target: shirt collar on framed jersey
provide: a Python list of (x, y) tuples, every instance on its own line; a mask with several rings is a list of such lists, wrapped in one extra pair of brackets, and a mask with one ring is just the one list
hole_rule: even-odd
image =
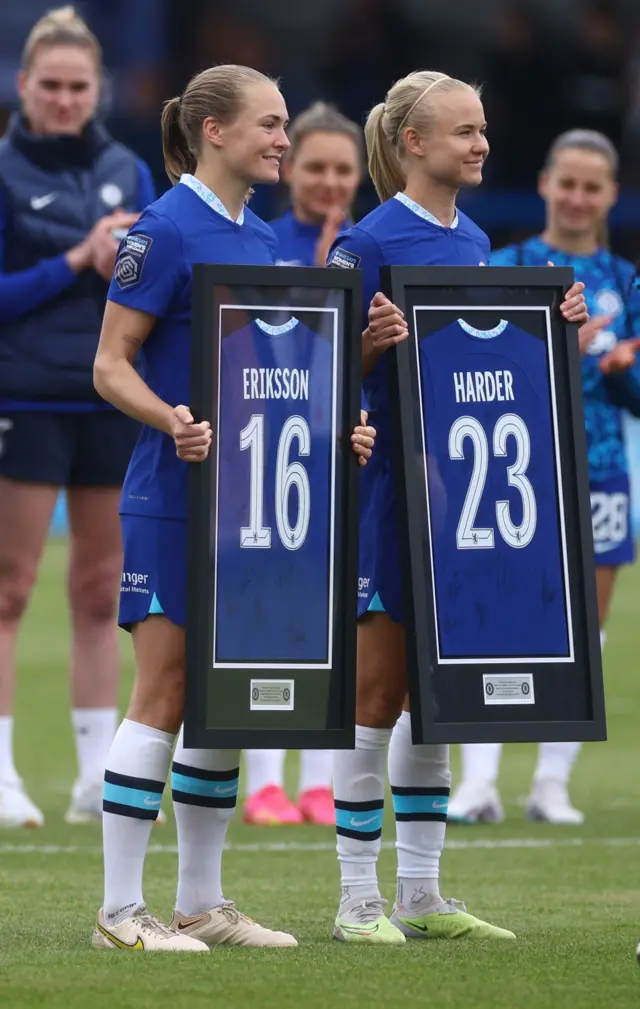
[(179, 182), (187, 186), (209, 206), (214, 211), (224, 218), (238, 225), (242, 225), (244, 221), (244, 208), (235, 222), (221, 201), (207, 186), (190, 174), (185, 173), (181, 175)]
[(281, 325), (271, 325), (258, 318), (255, 321), (257, 326), (268, 335), (273, 336), (279, 336), (288, 333), (298, 325), (298, 320), (293, 316), (289, 321)]
[(508, 321), (504, 320), (500, 321), (497, 326), (489, 330), (481, 330), (471, 326), (462, 319), (457, 320), (459, 326), (468, 334), (479, 339), (492, 339), (502, 334), (508, 325)]
[[(441, 228), (445, 227), (441, 222), (428, 211), (403, 193), (399, 192), (393, 197), (418, 216), (430, 223)], [(453, 230), (458, 227), (459, 220), (457, 210), (454, 219), (450, 226)]]

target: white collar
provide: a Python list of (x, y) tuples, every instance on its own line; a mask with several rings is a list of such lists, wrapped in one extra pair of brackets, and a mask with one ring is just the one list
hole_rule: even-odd
[[(393, 197), (400, 202), (415, 214), (429, 223), (441, 228), (445, 227), (441, 222), (428, 211), (420, 205), (408, 197), (406, 194), (399, 192)], [(457, 228), (459, 222), (457, 210), (455, 216), (450, 228), (453, 229)]]
[(259, 319), (255, 320), (257, 326), (268, 335), (273, 336), (278, 336), (283, 335), (289, 332), (298, 325), (298, 320), (293, 316), (289, 321), (281, 325), (274, 326), (266, 323)]
[(462, 319), (458, 319), (457, 322), (460, 327), (471, 336), (481, 339), (492, 339), (502, 334), (508, 325), (508, 321), (504, 320), (500, 321), (497, 326), (489, 330), (480, 330), (471, 326)]
[(179, 182), (186, 185), (210, 207), (214, 211), (224, 218), (241, 226), (244, 221), (244, 207), (235, 222), (218, 197), (205, 185), (199, 180), (192, 175), (186, 173), (181, 175)]

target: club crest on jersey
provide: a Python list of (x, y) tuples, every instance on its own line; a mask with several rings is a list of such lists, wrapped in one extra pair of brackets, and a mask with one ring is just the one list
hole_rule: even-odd
[(123, 199), (123, 193), (119, 186), (114, 183), (106, 183), (99, 189), (99, 195), (102, 202), (107, 206), (111, 208), (119, 207), (122, 203)]
[(341, 248), (337, 248), (334, 252), (328, 264), (329, 267), (345, 269), (354, 269), (358, 267), (361, 261), (361, 257), (351, 252)]
[(602, 289), (595, 294), (594, 300), (596, 308), (598, 314), (618, 316), (622, 311), (624, 306), (619, 293), (611, 289)]
[(120, 289), (124, 290), (133, 286), (139, 282), (145, 260), (153, 240), (147, 236), (139, 234), (126, 236), (117, 255), (114, 272), (114, 277)]

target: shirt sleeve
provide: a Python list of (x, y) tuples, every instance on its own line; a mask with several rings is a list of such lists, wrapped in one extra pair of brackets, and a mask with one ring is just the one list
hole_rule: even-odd
[(343, 269), (361, 269), (363, 273), (362, 330), (366, 329), (370, 303), (375, 293), (380, 290), (380, 268), (383, 264), (383, 258), (378, 245), (372, 238), (356, 226), (338, 237), (331, 248), (327, 260), (327, 267)]
[(188, 280), (188, 271), (185, 264), (180, 233), (172, 220), (147, 208), (122, 241), (116, 259), (113, 277), (109, 288), (108, 299), (121, 305), (159, 317), (164, 317), (179, 292)]
[[(69, 267), (64, 254), (56, 257), (41, 260), (36, 266), (12, 273), (4, 273), (0, 267), (0, 324), (10, 322), (32, 311), (61, 293), (75, 283), (77, 274)], [(6, 207), (0, 192), (0, 264), (3, 262), (6, 225)]]
[(139, 210), (143, 210), (156, 200), (155, 186), (151, 172), (146, 163), (139, 158), (137, 162), (138, 172), (138, 201), (137, 205)]
[(502, 249), (490, 252), (490, 258), (489, 265), (494, 266), (517, 266), (517, 258), (515, 246), (508, 246)]

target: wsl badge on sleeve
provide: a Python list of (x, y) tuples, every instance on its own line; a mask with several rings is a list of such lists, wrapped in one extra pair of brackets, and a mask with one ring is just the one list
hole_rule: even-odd
[(117, 256), (114, 271), (114, 277), (120, 289), (125, 290), (139, 283), (145, 260), (152, 243), (152, 238), (141, 234), (129, 235), (124, 239)]

